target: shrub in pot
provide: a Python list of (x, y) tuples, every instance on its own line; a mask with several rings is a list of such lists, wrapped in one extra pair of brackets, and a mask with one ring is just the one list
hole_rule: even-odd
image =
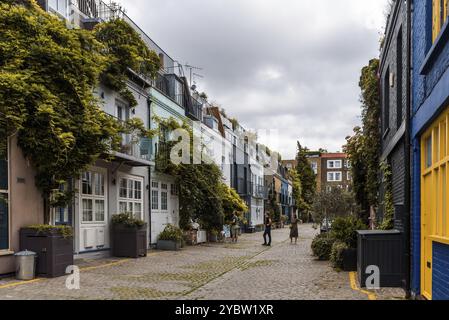
[(216, 230), (212, 230), (211, 232), (210, 230), (209, 237), (209, 242), (215, 243), (218, 242), (218, 238), (219, 232)]
[(176, 251), (180, 249), (182, 247), (183, 237), (183, 233), (181, 229), (175, 226), (171, 225), (167, 225), (164, 230), (159, 236), (157, 244), (157, 249), (160, 250)]
[(58, 277), (66, 275), (67, 267), (74, 265), (74, 255), (73, 248), (74, 246), (73, 231), (72, 227), (67, 226), (34, 225), (20, 229), (20, 251), (28, 250), (37, 253), (36, 275), (52, 278)]
[(364, 230), (368, 228), (361, 220), (351, 216), (346, 217), (342, 217), (335, 219), (332, 226), (331, 235), (337, 241), (346, 245), (347, 248), (341, 249), (339, 260), (340, 264), (336, 267), (343, 269), (345, 271), (357, 271), (357, 245), (358, 237), (357, 230)]
[(357, 230), (366, 230), (367, 227), (361, 220), (351, 216), (346, 217), (340, 217), (334, 220), (332, 225), (331, 236), (337, 240), (341, 242), (346, 243), (349, 248), (356, 248), (357, 246), (358, 237)]
[(318, 234), (314, 239), (312, 243), (312, 249), (314, 256), (321, 260), (325, 260), (326, 261), (330, 259), (331, 251), (332, 251), (332, 247), (335, 241), (335, 239), (326, 234)]
[(128, 213), (123, 213), (112, 216), (112, 252), (114, 257), (123, 257), (138, 258), (147, 256), (148, 247), (147, 224), (142, 220), (134, 218), (132, 214)]
[(333, 267), (337, 269), (343, 269), (344, 267), (344, 254), (345, 250), (349, 249), (345, 242), (337, 241), (333, 244), (330, 257), (330, 261)]

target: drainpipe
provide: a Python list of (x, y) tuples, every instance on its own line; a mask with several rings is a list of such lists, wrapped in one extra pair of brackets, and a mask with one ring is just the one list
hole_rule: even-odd
[(408, 216), (405, 220), (405, 226), (404, 230), (405, 236), (405, 249), (406, 247), (405, 260), (406, 269), (405, 272), (405, 289), (407, 298), (411, 298), (411, 249), (412, 251), (411, 242), (411, 220), (412, 216), (411, 211), (411, 163), (412, 155), (410, 151), (412, 150), (411, 145), (411, 107), (412, 99), (411, 97), (412, 73), (412, 12), (413, 0), (408, 0), (407, 3), (407, 72), (406, 115), (405, 151), (408, 161), (405, 162), (405, 187), (406, 191), (405, 196), (405, 210), (408, 214)]
[(148, 192), (149, 202), (148, 200), (149, 208), (148, 207), (149, 214), (149, 241), (150, 249), (152, 246), (152, 229), (151, 225), (152, 217), (152, 211), (151, 194), (152, 190), (151, 171), (151, 166), (149, 166), (148, 169), (148, 175), (149, 179), (148, 183), (149, 189), (148, 187)]
[[(151, 166), (149, 166), (148, 169), (148, 175), (149, 179), (148, 184), (148, 202), (149, 208), (148, 206), (149, 218), (149, 246), (151, 249), (152, 245), (152, 228), (151, 224), (152, 218), (152, 193), (151, 195), (152, 189), (151, 170)], [(148, 104), (149, 120), (148, 118), (149, 123), (149, 127), (151, 130), (151, 106), (152, 102), (150, 98), (148, 98)], [(153, 146), (153, 141), (151, 141), (150, 156), (150, 160)]]

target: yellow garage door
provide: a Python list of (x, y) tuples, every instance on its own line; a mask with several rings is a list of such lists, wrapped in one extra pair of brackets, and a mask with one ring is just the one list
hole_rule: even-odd
[(428, 299), (432, 299), (432, 273), (433, 267), (432, 254), (433, 242), (449, 243), (449, 220), (447, 210), (447, 201), (449, 194), (447, 185), (449, 170), (448, 139), (449, 107), (431, 126), (422, 137), (421, 143), (422, 157), (421, 169), (422, 174), (421, 185), (421, 277), (422, 294)]

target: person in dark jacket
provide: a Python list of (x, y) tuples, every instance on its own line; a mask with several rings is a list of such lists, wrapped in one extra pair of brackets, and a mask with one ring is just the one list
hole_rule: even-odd
[[(266, 215), (265, 218), (265, 231), (263, 236), (264, 238), (264, 246), (271, 246), (272, 238), (271, 233), (272, 225), (272, 221), (269, 215)], [(267, 236), (269, 240), (267, 243)]]
[(291, 220), (290, 233), (290, 237), (292, 245), (293, 243), (293, 239), (295, 240), (295, 244), (297, 244), (298, 236), (299, 238), (298, 225), (299, 221), (296, 214), (294, 214)]

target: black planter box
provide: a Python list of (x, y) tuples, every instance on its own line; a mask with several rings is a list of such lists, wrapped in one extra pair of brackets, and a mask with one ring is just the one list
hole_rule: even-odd
[(358, 271), (357, 270), (357, 249), (348, 249), (344, 251), (343, 252), (343, 271), (350, 272)]
[(140, 227), (130, 227), (119, 225), (114, 225), (112, 228), (112, 252), (113, 256), (118, 257), (136, 258), (143, 257), (147, 257), (148, 247), (147, 230), (146, 226)]
[(35, 229), (24, 228), (20, 230), (20, 251), (28, 250), (37, 253), (36, 275), (49, 278), (53, 278), (66, 275), (66, 271), (67, 267), (74, 265), (74, 253), (73, 248), (74, 246), (73, 237), (68, 238), (64, 238), (60, 232), (56, 231), (51, 231), (39, 232)]
[(177, 251), (181, 249), (182, 245), (182, 243), (180, 242), (168, 240), (158, 240), (157, 245), (157, 249), (163, 251)]
[(405, 275), (404, 262), (404, 249), (403, 238), (401, 232), (396, 230), (390, 231), (358, 231), (358, 278), (362, 287), (366, 287), (366, 281), (370, 274), (366, 274), (366, 271), (369, 266), (375, 266), (379, 267), (380, 273), (380, 287), (395, 287), (399, 288), (404, 286)]

